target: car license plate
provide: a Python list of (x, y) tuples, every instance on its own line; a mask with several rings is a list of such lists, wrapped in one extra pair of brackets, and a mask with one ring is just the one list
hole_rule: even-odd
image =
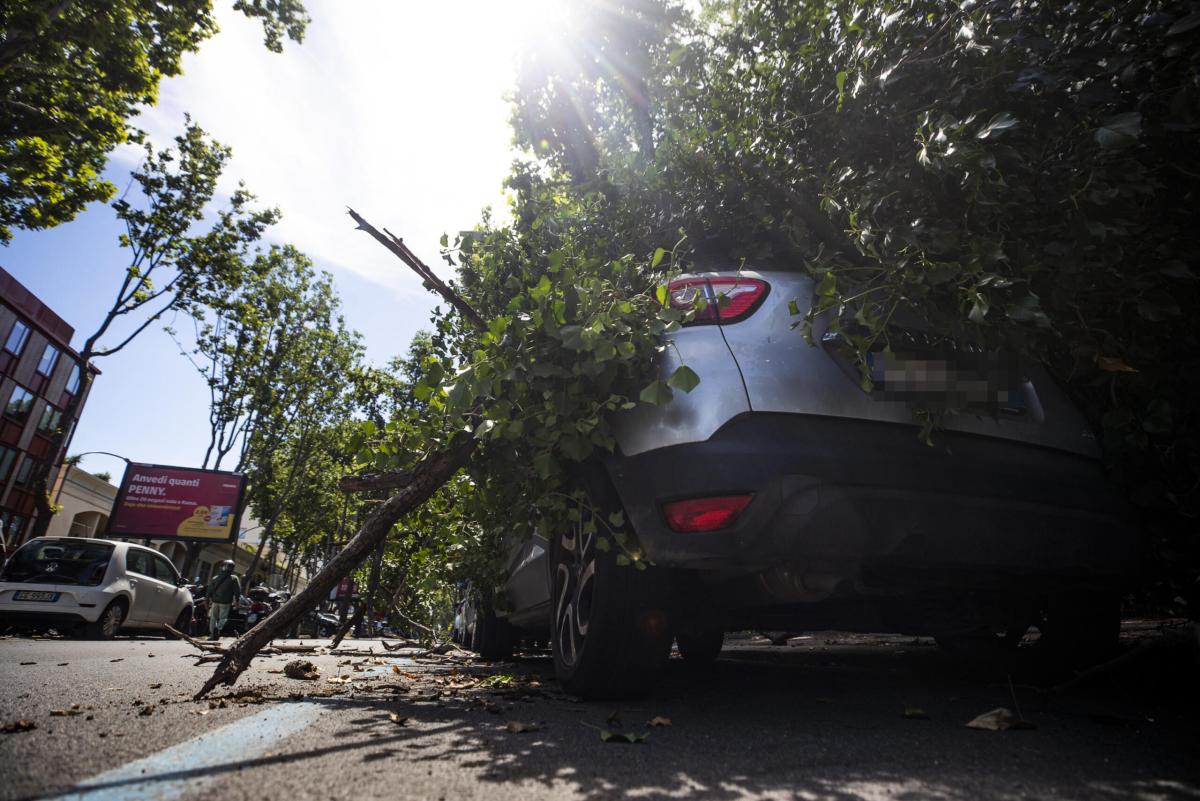
[(55, 602), (59, 597), (60, 593), (56, 592), (36, 591), (16, 591), (13, 597), (15, 601), (48, 602)]

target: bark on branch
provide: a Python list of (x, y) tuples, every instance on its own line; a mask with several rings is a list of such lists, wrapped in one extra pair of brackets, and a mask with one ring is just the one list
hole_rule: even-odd
[(299, 617), (327, 597), (332, 588), (384, 540), (396, 522), (424, 502), (468, 462), (476, 444), (473, 439), (426, 457), (414, 468), (412, 481), (370, 514), (359, 531), (301, 592), (295, 595), (278, 610), (241, 636), (228, 648), (213, 674), (194, 697), (199, 700), (221, 684), (232, 685), (249, 666), (254, 656), (275, 637), (283, 635)]
[(339, 480), (338, 487), (344, 492), (365, 492), (379, 490), (405, 488), (413, 479), (414, 473), (410, 469), (391, 472), (353, 476), (344, 476)]
[(402, 239), (389, 233), (381, 233), (350, 207), (348, 213), (356, 223), (358, 228), (365, 231), (382, 244), (415, 272), (451, 305), (480, 330), (487, 331), (487, 324), (483, 317), (459, 295), (447, 285), (405, 245)]

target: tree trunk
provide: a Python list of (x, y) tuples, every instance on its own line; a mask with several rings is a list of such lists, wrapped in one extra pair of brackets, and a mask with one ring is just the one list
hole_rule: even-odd
[(378, 507), (369, 515), (359, 531), (346, 545), (312, 580), (306, 588), (294, 596), (277, 611), (238, 638), (229, 648), (214, 672), (194, 697), (199, 700), (221, 684), (232, 685), (249, 666), (254, 656), (274, 638), (288, 631), (296, 620), (326, 597), (331, 589), (385, 539), (397, 521), (424, 503), (467, 462), (474, 450), (474, 439), (428, 456), (416, 467), (413, 482)]

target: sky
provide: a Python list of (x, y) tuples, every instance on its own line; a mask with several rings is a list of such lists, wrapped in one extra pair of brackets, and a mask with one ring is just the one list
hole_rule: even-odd
[[(486, 205), (504, 213), (502, 182), (513, 156), (506, 95), (513, 83), (513, 55), (523, 37), (554, 23), (553, 0), (445, 0), (435, 3), (395, 0), (305, 0), (312, 20), (303, 45), (287, 42), (281, 55), (263, 48), (261, 26), (231, 11), (231, 0), (217, 0), (220, 33), (183, 61), (184, 75), (163, 82), (158, 103), (133, 121), (162, 146), (183, 129), (185, 112), (234, 153), (219, 190), (227, 195), (241, 179), (265, 204), (280, 207), (284, 219), (267, 234), (270, 241), (295, 244), (334, 276), (348, 324), (363, 334), (369, 360), (378, 365), (405, 351), (414, 332), (427, 325), (434, 302), (414, 274), (351, 223), (344, 210), (350, 205), (378, 227), (390, 228), (430, 265), (437, 268), (439, 236), (474, 227)], [(71, 447), (71, 453), (105, 450), (142, 462), (198, 467), (208, 442), (207, 389), (169, 336), (155, 326), (119, 354), (96, 361), (100, 371)], [(74, 327), (76, 348), (97, 327), (118, 288), (128, 258), (117, 242), (120, 229), (109, 206), (94, 203), (74, 221), (44, 232), (18, 232), (10, 246), (0, 248), (0, 264)], [(140, 152), (131, 146), (115, 152), (106, 176), (123, 189)], [(116, 483), (125, 467), (119, 459), (99, 455), (84, 457), (83, 469), (111, 472)]]

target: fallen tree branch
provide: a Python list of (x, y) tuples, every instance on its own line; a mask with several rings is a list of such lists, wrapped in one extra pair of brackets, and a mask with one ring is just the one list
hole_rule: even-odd
[(181, 632), (168, 624), (163, 624), (163, 628), (174, 637), (185, 641), (199, 650), (209, 652), (224, 653), (226, 648), (217, 644), (201, 642)]
[(481, 330), (487, 331), (487, 324), (483, 317), (460, 296), (446, 284), (405, 245), (402, 240), (389, 232), (385, 235), (376, 229), (356, 212), (352, 208), (348, 208), (348, 213), (356, 223), (358, 228), (365, 231), (382, 244), (415, 272), (468, 320)]
[(352, 476), (345, 476), (340, 479), (338, 485), (339, 489), (344, 492), (365, 492), (379, 490), (389, 490), (405, 488), (412, 480), (414, 471), (408, 470), (400, 470), (400, 471)]
[(305, 588), (290, 599), (278, 610), (238, 638), (226, 651), (215, 671), (193, 698), (200, 699), (220, 684), (232, 685), (249, 666), (254, 656), (273, 639), (290, 629), (294, 622), (328, 595), (331, 589), (384, 540), (397, 521), (427, 500), (467, 462), (476, 447), (475, 439), (469, 440), (425, 457), (414, 470), (414, 479), (410, 484), (373, 511), (356, 534), (337, 555), (325, 565)]

